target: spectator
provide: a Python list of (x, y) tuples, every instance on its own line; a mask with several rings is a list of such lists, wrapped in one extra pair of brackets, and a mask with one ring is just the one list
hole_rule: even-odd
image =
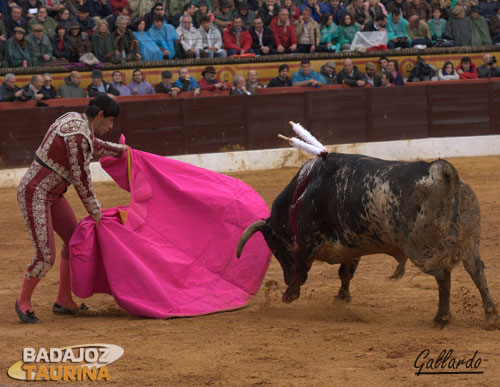
[(104, 81), (102, 71), (98, 69), (94, 69), (91, 74), (92, 82), (88, 85), (87, 90), (89, 97), (95, 97), (101, 94), (106, 94), (112, 98), (112, 96), (117, 96), (121, 93), (112, 85)]
[(408, 48), (410, 44), (410, 38), (407, 32), (407, 28), (408, 21), (401, 16), (401, 13), (398, 8), (391, 13), (387, 21), (388, 42), (387, 46), (389, 49), (404, 48)]
[(110, 82), (111, 85), (117, 90), (118, 90), (120, 96), (127, 96), (131, 95), (130, 89), (124, 84), (123, 80), (123, 76), (121, 72), (117, 70), (115, 70), (112, 74), (112, 82)]
[(198, 9), (195, 13), (194, 19), (196, 22), (196, 24), (200, 29), (201, 25), (201, 18), (205, 16), (209, 18), (209, 19), (211, 23), (214, 17), (213, 13), (206, 0), (200, 0), (199, 3)]
[(297, 6), (297, 5), (292, 2), (292, 0), (282, 0), (281, 8), (287, 9), (291, 18), (296, 21), (300, 16), (300, 11)]
[[(333, 18), (333, 22), (337, 25), (340, 24), (342, 17), (346, 12), (346, 10), (343, 5), (340, 4), (340, 0), (330, 0), (330, 2), (327, 7), (327, 14), (331, 14)], [(316, 21), (319, 22), (319, 20)]]
[(337, 78), (339, 84), (347, 85), (353, 87), (364, 87), (368, 83), (366, 78), (364, 74), (354, 66), (352, 60), (349, 58), (345, 58), (343, 64), (344, 69), (340, 71)]
[(186, 0), (171, 0), (167, 2), (168, 6), (168, 12), (170, 15), (174, 15), (182, 11), (184, 6), (186, 2)]
[(262, 18), (264, 25), (269, 26), (272, 20), (279, 15), (280, 10), (280, 6), (277, 4), (275, 0), (264, 0), (261, 5), (257, 12), (258, 15)]
[(458, 74), (460, 79), (476, 79), (478, 78), (478, 74), (477, 69), (475, 65), (471, 60), (470, 57), (463, 57), (461, 60), (460, 64), (457, 68), (456, 70)]
[(252, 47), (252, 38), (249, 31), (242, 25), (242, 21), (240, 17), (235, 17), (232, 25), (228, 26), (224, 31), (223, 37), (224, 45), (228, 56), (237, 55), (243, 55), (247, 53), (253, 53)]
[(223, 43), (221, 34), (219, 30), (211, 22), (209, 16), (204, 16), (200, 19), (201, 26), (198, 31), (199, 31), (202, 41), (202, 45), (203, 49), (207, 54), (208, 58), (219, 57), (227, 58), (227, 53), (222, 47)]
[[(24, 101), (28, 101), (32, 100), (39, 101), (44, 99), (44, 95), (41, 90), (43, 83), (43, 77), (40, 75), (33, 75), (29, 84), (25, 85), (22, 89), (22, 94), (20, 100)], [(46, 106), (45, 104), (41, 106)]]
[(138, 69), (135, 69), (132, 75), (134, 80), (128, 85), (131, 95), (139, 95), (154, 94), (154, 91), (152, 85), (144, 80), (144, 77), (142, 71)]
[(1, 101), (6, 102), (12, 102), (20, 99), (22, 94), (22, 90), (16, 85), (16, 76), (12, 73), (7, 73), (4, 78), (4, 81), (0, 87), (0, 96)]
[(380, 72), (385, 73), (387, 72), (387, 67), (389, 60), (387, 57), (383, 56), (379, 58), (379, 60)]
[(143, 60), (147, 61), (154, 60), (161, 60), (165, 59), (162, 51), (158, 45), (154, 42), (152, 40), (149, 34), (145, 30), (146, 24), (144, 18), (139, 18), (136, 22), (136, 31), (133, 32), (135, 39), (138, 41), (140, 53)]
[(486, 19), (489, 19), (495, 15), (496, 13), (498, 2), (493, 0), (484, 0), (479, 2), (480, 14), (482, 16)]
[(252, 95), (256, 95), (258, 89), (262, 89), (263, 85), (258, 82), (258, 76), (256, 70), (249, 70), (248, 73), (248, 79), (246, 83), (246, 88)]
[(372, 20), (373, 19), (377, 16), (383, 14), (387, 16), (388, 15), (384, 5), (379, 2), (379, 0), (369, 0), (364, 3), (364, 5), (366, 10), (369, 16), (369, 20), (365, 20), (365, 24)]
[(7, 19), (6, 24), (7, 32), (7, 36), (12, 37), (14, 34), (14, 28), (16, 27), (20, 27), (26, 31), (28, 26), (28, 21), (24, 18), (22, 16), (22, 8), (16, 5), (16, 6), (11, 7), (10, 12), (11, 12), (11, 16)]
[(494, 43), (500, 43), (500, 3), (496, 3), (496, 14), (495, 14), (489, 19), (490, 23), (490, 31), (493, 42)]
[(209, 55), (203, 50), (202, 38), (199, 31), (192, 25), (192, 17), (187, 15), (182, 16), (181, 24), (176, 31), (183, 49), (185, 58), (189, 59), (196, 58), (205, 58)]
[(102, 62), (107, 62), (111, 61), (111, 57), (114, 51), (114, 38), (110, 33), (108, 28), (108, 24), (106, 20), (100, 20), (97, 24), (94, 33), (91, 38), (92, 50), (95, 56)]
[(391, 75), (393, 79), (393, 82), (395, 86), (403, 86), (404, 84), (404, 80), (402, 76), (399, 72), (399, 68), (398, 63), (396, 60), (389, 60), (387, 66), (387, 73)]
[(68, 39), (71, 45), (71, 62), (78, 62), (80, 57), (84, 54), (91, 53), (92, 49), (88, 34), (81, 32), (81, 27), (79, 23), (76, 22), (70, 26), (70, 34), (68, 35)]
[(27, 44), (25, 36), (25, 30), (21, 27), (14, 27), (14, 35), (7, 41), (5, 49), (5, 58), (9, 67), (31, 67), (33, 64), (32, 60), (31, 55), (27, 47)]
[(293, 24), (289, 18), (289, 12), (285, 9), (281, 9), (278, 16), (271, 21), (270, 27), (273, 32), (275, 38), (275, 42), (277, 47), (277, 51), (279, 54), (288, 53), (295, 53), (297, 50), (297, 38), (295, 30)]
[(418, 15), (412, 15), (409, 20), (408, 24), (406, 28), (411, 41), (411, 46), (422, 45), (428, 47), (432, 46), (431, 34), (427, 25), (424, 21), (420, 20)]
[(192, 3), (199, 9), (203, 7), (207, 7), (208, 9), (207, 15), (209, 14), (213, 14), (213, 12), (215, 9), (213, 4), (211, 0), (191, 0), (191, 4)]
[(95, 27), (95, 23), (94, 19), (90, 17), (90, 11), (88, 7), (86, 6), (80, 6), (78, 9), (77, 17), (77, 21), (79, 24), (81, 28), (82, 32), (83, 32), (89, 35), (92, 35)]
[[(104, 19), (111, 15), (113, 12), (108, 0), (86, 0), (86, 4), (90, 12), (90, 17)], [(96, 18), (94, 20), (97, 22)]]
[(446, 29), (447, 21), (441, 17), (441, 9), (438, 7), (434, 7), (432, 13), (432, 18), (427, 22), (430, 32), (433, 46), (438, 40), (443, 40)]
[(448, 61), (446, 62), (445, 62), (442, 68), (438, 70), (438, 80), (458, 80), (459, 76), (455, 70), (453, 65), (452, 62)]
[[(50, 16), (55, 16), (59, 10), (65, 7), (65, 0), (42, 0), (47, 9), (48, 14), (52, 15)], [(73, 1), (69, 1), (69, 3), (73, 4)]]
[(378, 14), (380, 15), (376, 15), (372, 20), (365, 25), (363, 31), (367, 32), (378, 31), (385, 31), (387, 17), (383, 14)]
[(321, 37), (321, 33), (317, 22), (311, 18), (311, 12), (308, 7), (304, 7), (301, 12), (301, 16), (299, 18), (295, 23), (295, 29), (298, 43), (297, 47), (297, 51), (301, 53), (313, 53), (316, 51), (316, 47), (320, 44)]
[(42, 74), (43, 80), (43, 84), (41, 88), (41, 92), (43, 93), (44, 97), (43, 99), (55, 99), (57, 95), (57, 92), (56, 88), (52, 85), (52, 78), (51, 74), (47, 73)]
[(492, 45), (493, 43), (490, 35), (489, 26), (487, 21), (484, 17), (479, 14), (479, 10), (480, 10), (478, 6), (472, 6), (470, 9), (470, 18), (469, 16), (471, 27), (471, 45), (474, 46)]
[(278, 69), (279, 73), (278, 77), (271, 79), (271, 80), (267, 86), (268, 88), (271, 87), (288, 87), (292, 86), (291, 80), (288, 76), (289, 70), (289, 66), (285, 64), (281, 64)]
[(254, 20), (256, 16), (255, 12), (249, 9), (249, 5), (248, 2), (244, 1), (240, 3), (239, 4), (239, 10), (237, 10), (233, 11), (233, 19), (236, 17), (240, 17), (242, 20), (243, 26), (244, 26), (248, 29), (250, 29), (253, 25)]
[(233, 80), (233, 86), (231, 90), (230, 91), (230, 95), (251, 95), (251, 94), (246, 88), (245, 80), (243, 76), (239, 75), (235, 75), (234, 79)]
[(38, 12), (34, 18), (32, 18), (28, 24), (28, 32), (31, 32), (34, 25), (40, 25), (43, 27), (45, 34), (49, 39), (55, 36), (55, 30), (57, 26), (57, 22), (52, 18), (48, 14), (48, 8), (43, 6), (38, 9)]
[(409, 20), (413, 15), (417, 15), (419, 19), (425, 21), (430, 19), (432, 15), (432, 10), (430, 4), (425, 0), (413, 0), (407, 3), (406, 8), (406, 18)]
[[(370, 20), (370, 16), (366, 8), (364, 7), (363, 0), (353, 0), (346, 8), (346, 12), (349, 13), (352, 19), (361, 26), (365, 25)], [(336, 23), (339, 24), (341, 23)]]
[(333, 20), (332, 15), (327, 14), (323, 14), (321, 17), (320, 29), (321, 37), (320, 44), (317, 51), (324, 52), (333, 52), (338, 51), (338, 44), (337, 46), (338, 38), (338, 29)]
[(488, 53), (487, 53), (482, 56), (483, 64), (477, 68), (478, 73), (478, 77), (481, 78), (500, 77), (500, 68), (497, 64), (496, 57)]
[(164, 58), (172, 59), (176, 55), (175, 45), (179, 38), (175, 29), (173, 26), (164, 22), (162, 17), (157, 15), (154, 19), (153, 25), (147, 32), (153, 41), (159, 48), (162, 51)]
[(37, 66), (53, 61), (55, 61), (55, 57), (53, 55), (53, 50), (52, 45), (49, 38), (44, 34), (44, 28), (40, 25), (36, 24), (32, 26), (32, 33), (26, 37), (27, 48), (31, 56), (32, 60), (32, 65)]
[(207, 66), (202, 73), (202, 78), (199, 83), (201, 91), (213, 91), (226, 90), (231, 89), (229, 85), (223, 82), (219, 82), (215, 77), (216, 72), (213, 66)]
[(420, 56), (417, 57), (417, 62), (411, 71), (407, 80), (407, 82), (416, 82), (431, 81), (434, 76), (435, 76), (437, 72), (435, 67), (425, 62), (425, 60)]
[(6, 63), (3, 63), (4, 61), (3, 57), (4, 59), (5, 44), (7, 40), (7, 31), (4, 22), (0, 15), (0, 67), (6, 67)]
[(340, 24), (338, 28), (339, 30), (339, 48), (342, 50), (351, 50), (351, 44), (353, 40), (356, 33), (360, 31), (360, 26), (358, 23), (354, 22), (349, 13), (345, 13), (342, 18)]
[(109, 5), (110, 5), (112, 9), (112, 13), (115, 14), (120, 12), (122, 8), (126, 8), (130, 10), (130, 6), (129, 5), (128, 0), (109, 0)]
[(333, 85), (338, 84), (337, 76), (336, 71), (336, 66), (335, 62), (331, 61), (327, 61), (321, 68), (320, 71), (321, 75), (325, 78), (327, 86), (328, 85)]
[[(117, 13), (112, 14), (112, 15), (105, 20), (108, 22), (108, 27), (110, 32), (112, 33), (116, 30), (116, 26), (118, 18), (121, 16), (125, 16), (130, 19), (130, 11), (128, 8), (124, 7), (120, 7), (120, 8)], [(135, 22), (136, 24), (138, 20), (144, 20), (144, 18), (137, 18)], [(143, 29), (147, 30), (147, 26)]]
[(457, 4), (452, 10), (452, 15), (448, 20), (446, 29), (445, 36), (454, 41), (455, 45), (460, 46), (470, 46), (472, 41), (472, 34), (470, 22), (469, 18), (465, 18), (465, 8)]
[[(22, 9), (22, 15), (23, 15), (28, 19), (26, 20), (30, 20), (36, 16), (36, 12), (33, 13), (34, 10), (37, 10), (44, 5), (42, 1), (40, 0), (22, 0), (18, 2), (16, 2), (16, 5), (19, 5)], [(2, 12), (1, 9), (0, 7), (0, 12)]]
[(301, 64), (301, 69), (295, 73), (292, 77), (292, 86), (312, 86), (317, 87), (328, 84), (323, 76), (319, 73), (314, 72), (311, 68), (309, 59), (302, 59)]
[(65, 25), (61, 24), (56, 27), (56, 34), (51, 41), (54, 55), (57, 60), (66, 61), (71, 61), (72, 50), (71, 43), (68, 37), (67, 29), (66, 29)]
[[(320, 22), (321, 14), (324, 13), (330, 13), (331, 8), (329, 6), (322, 2), (318, 2), (318, 0), (304, 0), (303, 4), (299, 6), (299, 10), (301, 13), (303, 8), (309, 8), (311, 12), (311, 17), (318, 23)], [(335, 21), (335, 16), (334, 19)]]
[(179, 93), (180, 89), (176, 87), (173, 86), (171, 82), (172, 78), (172, 73), (167, 70), (162, 72), (162, 82), (158, 83), (155, 87), (155, 93), (160, 94), (164, 93), (167, 94), (171, 94), (174, 98)]
[(214, 16), (214, 23), (217, 27), (221, 33), (232, 23), (232, 16), (231, 7), (230, 3), (226, 0), (220, 0), (219, 4), (219, 8), (215, 11)]
[(409, 3), (404, 0), (393, 0), (389, 2), (388, 1), (386, 9), (389, 14), (393, 12), (394, 10), (398, 9), (403, 16), (407, 18), (406, 12), (408, 4)]
[(187, 16), (191, 17), (192, 21), (192, 26), (193, 24), (196, 29), (200, 26), (194, 24), (193, 19), (194, 21), (194, 16), (196, 11), (196, 7), (192, 3), (188, 2), (183, 6), (183, 10), (180, 14), (173, 15), (171, 22), (172, 25), (176, 28), (180, 26), (182, 22), (182, 17)]
[(381, 83), (380, 87), (393, 87), (394, 85), (394, 79), (391, 74), (387, 73), (382, 73), (381, 76)]
[(129, 22), (129, 18), (125, 16), (120, 16), (117, 20), (117, 27), (115, 31), (112, 35), (114, 40), (115, 50), (122, 54), (122, 61), (126, 62), (133, 61), (141, 60), (142, 58), (139, 50), (139, 46), (138, 42), (135, 38), (133, 32), (127, 29)]
[(200, 87), (196, 80), (192, 77), (190, 77), (188, 67), (181, 67), (178, 72), (180, 77), (174, 82), (174, 86), (178, 88), (181, 91), (193, 91), (195, 96), (199, 95), (200, 91)]
[[(62, 9), (58, 11), (58, 14), (55, 20), (58, 26), (59, 25), (64, 25), (66, 29), (66, 31), (69, 31), (70, 26), (74, 19), (70, 14), (69, 10), (66, 8), (62, 8)], [(57, 26), (56, 29), (57, 31)]]
[(146, 24), (146, 30), (149, 30), (153, 25), (154, 19), (157, 15), (161, 18), (156, 18), (158, 19), (162, 18), (161, 19), (163, 22), (168, 23), (168, 17), (165, 11), (164, 5), (163, 2), (159, 1), (154, 4), (154, 5), (148, 13), (144, 16), (139, 16), (140, 19), (140, 17), (144, 17)]
[(261, 16), (256, 16), (253, 22), (253, 26), (250, 30), (250, 34), (252, 38), (252, 50), (258, 55), (272, 55), (277, 54), (276, 47), (272, 30), (268, 27), (264, 26)]
[(63, 98), (85, 98), (86, 96), (84, 90), (80, 87), (81, 79), (81, 74), (77, 71), (72, 71), (69, 76), (65, 77), (65, 84), (62, 85), (59, 90), (59, 95)]
[(380, 87), (381, 85), (381, 77), (380, 75), (376, 73), (376, 67), (374, 63), (372, 62), (367, 62), (365, 66), (365, 76), (366, 80), (371, 86), (372, 87)]

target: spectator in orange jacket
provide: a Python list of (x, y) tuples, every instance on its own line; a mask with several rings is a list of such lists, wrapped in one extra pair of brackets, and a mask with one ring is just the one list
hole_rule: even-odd
[(457, 68), (456, 70), (459, 76), (459, 79), (476, 79), (478, 78), (478, 74), (477, 69), (475, 65), (471, 60), (469, 57), (463, 57), (461, 60), (460, 64)]
[(252, 38), (247, 28), (243, 26), (241, 17), (235, 17), (232, 24), (228, 25), (224, 31), (223, 35), (224, 47), (227, 52), (228, 56), (239, 54), (239, 55), (243, 55), (247, 53), (255, 53), (251, 48), (252, 44)]
[(294, 25), (289, 18), (289, 12), (286, 8), (282, 8), (280, 11), (278, 16), (274, 18), (271, 22), (270, 27), (274, 35), (278, 53), (288, 53), (297, 52), (297, 38), (295, 30)]

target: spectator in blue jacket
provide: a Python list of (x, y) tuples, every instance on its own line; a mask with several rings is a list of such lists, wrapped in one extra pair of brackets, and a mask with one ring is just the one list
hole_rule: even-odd
[(327, 5), (322, 2), (317, 1), (319, 0), (304, 0), (303, 4), (299, 6), (299, 11), (302, 12), (302, 9), (306, 7), (310, 9), (311, 11), (311, 16), (315, 21), (319, 23), (320, 22), (321, 14), (324, 13), (329, 13), (329, 9), (328, 5)]
[(325, 78), (319, 73), (317, 73), (311, 69), (310, 61), (307, 59), (303, 59), (301, 62), (301, 69), (295, 73), (292, 77), (292, 86), (312, 86), (317, 87), (322, 86), (327, 84)]
[(201, 90), (199, 85), (195, 79), (189, 75), (189, 71), (187, 67), (183, 67), (178, 70), (179, 78), (174, 82), (173, 86), (179, 88), (181, 92), (184, 91), (193, 91), (195, 96), (199, 95)]
[(161, 15), (154, 15), (153, 25), (147, 32), (151, 38), (153, 42), (159, 46), (163, 53), (165, 58), (172, 59), (175, 55), (176, 51), (175, 48), (175, 44), (179, 39), (178, 35), (174, 26), (166, 23)]

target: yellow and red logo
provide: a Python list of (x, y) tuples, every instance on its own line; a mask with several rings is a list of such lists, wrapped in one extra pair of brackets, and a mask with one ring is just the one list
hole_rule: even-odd
[(34, 348), (23, 348), (23, 359), (16, 363), (9, 368), (8, 373), (9, 377), (17, 380), (36, 381), (110, 381), (110, 375), (108, 366), (119, 359), (123, 355), (124, 351), (120, 346), (109, 344), (84, 344), (59, 348), (41, 348), (37, 350)]

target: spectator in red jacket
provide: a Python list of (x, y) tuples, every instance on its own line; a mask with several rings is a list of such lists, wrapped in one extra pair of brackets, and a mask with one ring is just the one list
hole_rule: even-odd
[(278, 53), (288, 53), (297, 52), (297, 38), (294, 26), (289, 17), (289, 12), (286, 8), (282, 8), (279, 13), (279, 15), (272, 20), (270, 26), (275, 38)]
[(478, 78), (478, 74), (477, 69), (475, 65), (471, 60), (469, 57), (463, 57), (461, 60), (460, 64), (457, 68), (456, 70), (459, 76), (459, 79), (476, 79)]
[(207, 66), (202, 73), (203, 78), (199, 82), (200, 87), (202, 91), (210, 91), (229, 90), (231, 89), (230, 85), (219, 81), (215, 78), (216, 74), (215, 68), (211, 66)]
[(228, 56), (235, 55), (243, 55), (247, 53), (255, 53), (251, 48), (252, 44), (252, 38), (247, 28), (243, 26), (241, 17), (235, 17), (232, 24), (228, 25), (224, 31), (223, 36), (224, 47), (226, 50)]

